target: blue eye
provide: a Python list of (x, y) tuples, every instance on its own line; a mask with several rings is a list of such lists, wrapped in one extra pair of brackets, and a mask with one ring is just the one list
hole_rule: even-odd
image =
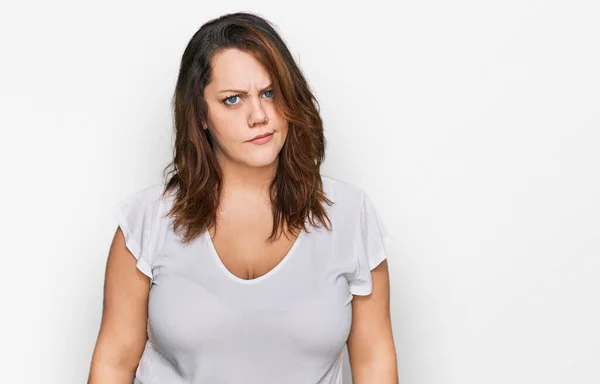
[[(239, 95), (232, 95), (234, 96), (230, 96), (224, 99), (223, 102), (228, 105), (235, 105), (233, 101), (235, 98), (239, 98)], [(231, 103), (227, 103), (227, 101), (231, 101)]]
[(272, 98), (273, 97), (272, 93), (273, 95), (273, 90), (269, 90), (264, 92), (265, 94), (269, 92), (271, 93), (271, 96), (268, 98)]

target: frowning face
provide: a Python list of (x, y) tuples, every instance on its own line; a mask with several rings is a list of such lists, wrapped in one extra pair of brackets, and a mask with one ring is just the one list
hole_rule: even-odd
[[(204, 97), (208, 105), (208, 124), (203, 127), (208, 130), (212, 138), (213, 148), (218, 160), (253, 167), (261, 167), (270, 166), (274, 164), (287, 137), (288, 123), (276, 109), (270, 75), (266, 70), (251, 54), (232, 48), (214, 55), (211, 61), (212, 79), (204, 89)], [(254, 139), (265, 135), (266, 137)]]

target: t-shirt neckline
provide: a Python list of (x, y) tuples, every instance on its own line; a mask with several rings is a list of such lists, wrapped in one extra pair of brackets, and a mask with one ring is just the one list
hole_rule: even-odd
[(305, 230), (301, 230), (294, 242), (286, 254), (278, 264), (263, 275), (252, 279), (244, 279), (237, 276), (230, 271), (224, 264), (219, 256), (208, 230), (207, 228), (203, 234), (205, 240), (209, 247), (210, 254), (220, 270), (229, 278), (238, 283), (243, 284), (257, 284), (271, 277), (284, 267), (284, 266), (295, 253), (305, 234)]

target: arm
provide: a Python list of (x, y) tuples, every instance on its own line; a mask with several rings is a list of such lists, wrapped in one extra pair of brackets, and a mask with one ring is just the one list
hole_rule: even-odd
[(131, 384), (138, 364), (144, 349), (147, 338), (146, 328), (150, 279), (136, 268), (136, 260), (126, 247), (123, 233), (119, 226), (112, 241), (107, 261), (105, 275), (103, 310), (101, 324), (98, 337), (92, 358), (88, 384)]
[(372, 272), (373, 292), (367, 296), (354, 296), (352, 302), (352, 325), (347, 343), (349, 357), (354, 384), (398, 384), (397, 361), (392, 333), (389, 303), (389, 274), (387, 260), (383, 260)]

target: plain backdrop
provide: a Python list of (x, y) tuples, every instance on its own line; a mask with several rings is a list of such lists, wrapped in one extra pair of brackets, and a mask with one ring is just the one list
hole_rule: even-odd
[(207, 20), (234, 11), (252, 11), (272, 21), (284, 38), (320, 102), (328, 146), (323, 173), (366, 189), (395, 241), (389, 256), (393, 323), (401, 384), (600, 383), (600, 305), (600, 176), (600, 71), (600, 8), (595, 1), (413, 1), (409, 2), (257, 1), (110, 1), (5, 2), (0, 9), (0, 152), (2, 168), (2, 246), (0, 264), (0, 383), (80, 384), (86, 380), (100, 322), (105, 262), (116, 224), (109, 208), (128, 194), (157, 182), (171, 155), (171, 98), (182, 52), (195, 31)]

